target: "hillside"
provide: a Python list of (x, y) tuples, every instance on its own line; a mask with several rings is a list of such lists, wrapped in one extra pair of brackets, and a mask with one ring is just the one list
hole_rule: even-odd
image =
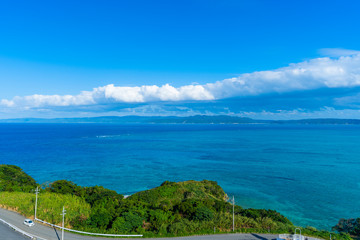
[(17, 191), (28, 192), (32, 190), (36, 187), (36, 182), (32, 177), (28, 175), (20, 168), (16, 166), (12, 165), (0, 165), (0, 191)]
[(152, 116), (148, 117), (142, 116), (128, 116), (118, 117), (114, 116), (104, 117), (74, 118), (56, 118), (52, 119), (30, 118), (8, 119), (0, 119), (0, 123), (112, 123), (116, 124), (131, 123), (148, 123), (155, 124), (153, 123), (174, 124), (182, 124), (186, 123), (190, 124), (201, 123), (211, 123), (215, 124), (226, 123), (248, 123), (259, 122), (259, 121), (248, 118), (239, 117), (222, 115), (216, 116), (198, 115), (193, 116), (184, 117), (170, 116)]
[(191, 181), (180, 182), (179, 183), (166, 181), (160, 186), (153, 189), (148, 190), (136, 193), (128, 198), (135, 201), (140, 201), (148, 203), (154, 206), (159, 206), (165, 202), (169, 204), (169, 206), (174, 206), (178, 204), (187, 199), (210, 199), (216, 201), (226, 201), (228, 198), (223, 190), (216, 182), (212, 181), (205, 180), (201, 181), (197, 181), (189, 180)]
[(360, 119), (345, 119), (325, 118), (311, 119), (289, 120), (261, 120), (244, 117), (224, 115), (195, 115), (193, 116), (180, 117), (176, 116), (127, 116), (119, 117), (115, 116), (72, 118), (55, 118), (51, 119), (31, 118), (5, 119), (0, 119), (0, 123), (92, 123), (115, 124), (130, 124), (128, 123), (137, 124), (265, 124), (317, 124), (349, 124), (356, 125), (360, 124)]
[[(38, 200), (38, 218), (56, 224), (60, 224), (62, 205), (68, 211), (64, 222), (67, 227), (89, 232), (122, 234), (129, 233), (144, 234), (145, 237), (164, 236), (179, 236), (197, 234), (212, 234), (215, 228), (217, 233), (231, 232), (233, 220), (233, 206), (228, 202), (228, 198), (225, 192), (216, 182), (207, 180), (199, 181), (172, 182), (166, 181), (158, 187), (148, 190), (136, 193), (127, 198), (113, 191), (100, 186), (88, 187), (82, 187), (64, 179), (54, 182), (47, 187), (41, 189)], [(14, 210), (28, 217), (33, 216), (35, 198), (35, 194), (21, 192), (25, 189), (29, 192), (37, 185), (33, 179), (16, 166), (0, 165), (1, 173), (2, 187), (0, 191), (0, 207)], [(258, 233), (266, 232), (279, 233), (292, 233), (295, 227), (288, 219), (274, 210), (256, 209), (244, 209), (240, 206), (234, 206), (235, 217), (234, 221), (236, 231)], [(302, 228), (303, 232), (313, 236), (329, 236), (327, 231), (319, 231), (313, 228)], [(348, 235), (336, 235), (338, 239), (349, 239)]]

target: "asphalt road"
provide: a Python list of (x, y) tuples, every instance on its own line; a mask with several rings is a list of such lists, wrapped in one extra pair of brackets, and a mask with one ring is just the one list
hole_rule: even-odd
[(0, 222), (0, 239), (3, 240), (29, 240), (29, 238), (27, 238), (15, 231), (6, 225)]
[[(61, 230), (49, 227), (36, 222), (35, 226), (29, 227), (23, 224), (25, 217), (17, 213), (0, 208), (0, 218), (26, 232), (39, 238), (42, 238), (48, 240), (61, 240)], [(192, 236), (188, 237), (166, 238), (153, 238), (150, 240), (272, 240), (276, 239), (277, 235), (267, 234), (215, 234), (217, 235), (212, 235)], [(101, 240), (108, 239), (106, 240), (125, 239), (123, 238), (112, 238), (94, 237), (79, 235), (67, 232), (65, 232), (64, 236), (64, 240)], [(13, 238), (3, 238), (3, 234), (10, 234), (8, 230), (13, 231), (13, 230), (2, 224), (2, 229), (0, 225), (0, 239), (3, 240), (21, 240), (25, 238), (19, 234), (12, 232), (15, 234)], [(124, 238), (127, 239), (134, 239), (138, 240), (143, 238)]]

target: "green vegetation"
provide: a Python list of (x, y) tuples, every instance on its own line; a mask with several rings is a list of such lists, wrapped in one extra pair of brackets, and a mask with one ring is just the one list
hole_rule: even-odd
[(16, 166), (12, 165), (0, 165), (0, 191), (7, 191), (11, 192), (16, 191), (29, 192), (35, 188), (36, 187), (36, 183), (34, 179), (30, 176), (23, 172), (22, 169)]
[[(65, 226), (72, 227), (72, 220), (80, 218), (89, 218), (91, 210), (90, 205), (86, 203), (83, 199), (76, 196), (71, 195), (55, 194), (44, 192), (39, 195), (38, 201), (37, 218), (56, 224), (61, 225), (62, 221), (62, 217), (60, 214), (64, 205), (67, 211), (66, 218)], [(0, 192), (0, 205), (5, 208), (16, 211), (28, 217), (33, 217), (34, 213), (35, 197), (35, 193), (11, 192)]]
[(341, 233), (350, 234), (354, 236), (360, 237), (360, 218), (356, 218), (358, 219), (340, 219), (337, 225), (332, 228), (333, 230)]
[[(82, 187), (64, 179), (54, 182), (47, 187), (41, 189), (38, 200), (38, 218), (56, 224), (60, 224), (62, 207), (65, 206), (67, 213), (65, 218), (67, 227), (90, 232), (124, 234), (142, 234), (146, 237), (161, 236), (181, 236), (195, 234), (206, 234), (217, 233), (232, 232), (232, 212), (233, 206), (227, 202), (228, 198), (224, 191), (216, 182), (207, 180), (199, 181), (172, 182), (166, 181), (159, 187), (137, 193), (127, 198), (111, 190), (106, 189), (100, 186), (88, 187)], [(16, 211), (30, 218), (34, 214), (35, 194), (29, 192), (36, 187), (36, 182), (19, 168), (14, 166), (0, 165), (1, 176), (0, 206)], [(266, 233), (292, 233), (295, 227), (288, 219), (274, 210), (254, 209), (244, 209), (239, 206), (235, 206), (235, 228), (237, 232)], [(306, 235), (328, 238), (330, 232), (320, 231), (310, 227), (301, 229)], [(332, 235), (339, 239), (350, 239), (349, 235), (343, 234)]]
[[(330, 235), (329, 237), (330, 232), (329, 231), (321, 230), (317, 230), (316, 228), (308, 226), (309, 227), (303, 228), (301, 228), (302, 234), (305, 235), (309, 236), (313, 236), (324, 239), (329, 239)], [(351, 240), (353, 239), (349, 234), (345, 233), (337, 233), (331, 232), (332, 238), (332, 239), (336, 239)]]

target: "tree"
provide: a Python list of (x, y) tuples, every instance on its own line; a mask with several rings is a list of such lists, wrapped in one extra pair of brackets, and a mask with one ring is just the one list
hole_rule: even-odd
[(75, 194), (77, 191), (79, 187), (77, 185), (70, 181), (64, 180), (59, 180), (57, 181), (56, 181), (51, 184), (50, 185), (48, 189), (51, 192), (63, 194)]
[(36, 183), (34, 179), (30, 176), (25, 173), (21, 168), (14, 165), (0, 165), (0, 191), (16, 191), (29, 192), (35, 188), (36, 187)]
[(352, 235), (359, 236), (360, 236), (360, 218), (356, 218), (358, 219), (340, 219), (337, 225), (332, 228), (332, 230), (337, 231), (340, 233), (348, 233)]
[(208, 221), (213, 219), (214, 215), (213, 211), (208, 208), (204, 206), (200, 206), (202, 207), (197, 208), (194, 215), (194, 220), (203, 221)]
[(112, 219), (112, 217), (108, 210), (102, 206), (94, 210), (90, 217), (90, 225), (102, 229), (107, 229)]
[(142, 226), (143, 222), (143, 218), (134, 213), (126, 212), (121, 217), (117, 217), (114, 222), (113, 221), (112, 227), (115, 231), (120, 232), (126, 233), (134, 231), (138, 228)]

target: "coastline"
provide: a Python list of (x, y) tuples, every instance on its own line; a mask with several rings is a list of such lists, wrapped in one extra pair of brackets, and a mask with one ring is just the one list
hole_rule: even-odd
[[(202, 180), (207, 178), (216, 179), (229, 195), (234, 195), (241, 205), (254, 208), (277, 209), (298, 225), (303, 226), (311, 225), (321, 229), (329, 229), (336, 224), (340, 218), (351, 218), (359, 215), (351, 204), (343, 205), (341, 199), (336, 197), (329, 199), (328, 195), (355, 198), (359, 194), (351, 184), (358, 179), (356, 168), (359, 144), (357, 140), (359, 133), (358, 126), (300, 126), (281, 127), (246, 125), (165, 125), (119, 125), (113, 126), (102, 124), (95, 128), (91, 125), (14, 125), (1, 125), (3, 134), (0, 138), (1, 145), (8, 147), (0, 149), (0, 153), (4, 156), (4, 163), (18, 165), (36, 178), (37, 182), (54, 181), (58, 179), (68, 179), (83, 186), (100, 185), (126, 195), (160, 185), (164, 180), (181, 181), (188, 179)], [(255, 201), (244, 203), (244, 196), (253, 196)], [(323, 191), (335, 183), (338, 187)], [(316, 207), (313, 202), (321, 203), (321, 207)], [(103, 135), (110, 136), (106, 138), (95, 138)], [(102, 168), (98, 168), (100, 160)], [(336, 182), (341, 178), (342, 182)]]

